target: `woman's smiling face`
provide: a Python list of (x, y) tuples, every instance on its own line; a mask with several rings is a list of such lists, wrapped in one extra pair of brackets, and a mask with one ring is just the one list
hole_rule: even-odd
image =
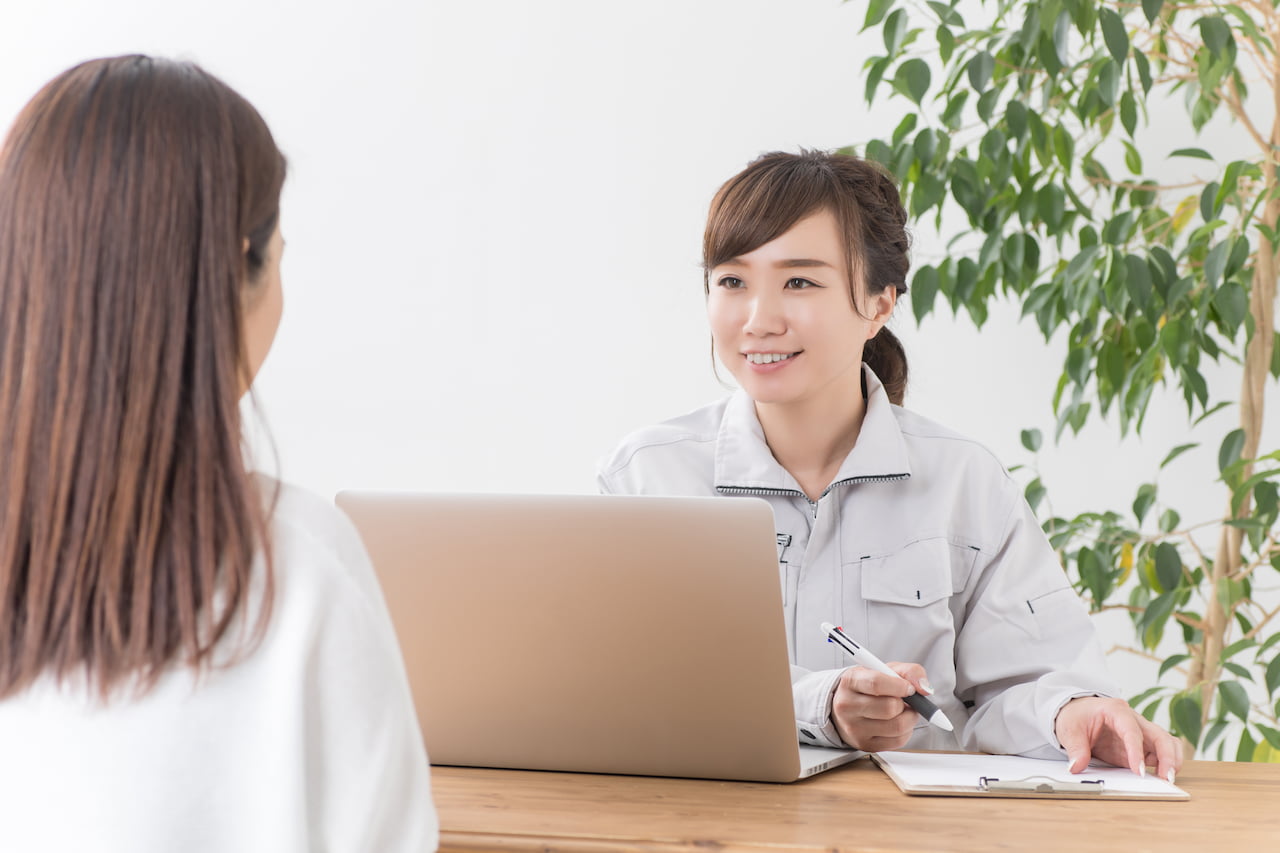
[[(861, 393), (861, 362), (865, 342), (876, 334), (892, 314), (896, 293), (892, 287), (874, 297), (866, 297), (862, 286), (851, 290), (844, 244), (835, 215), (825, 208), (803, 218), (782, 235), (752, 251), (713, 267), (709, 276), (708, 313), (716, 355), (752, 399), (761, 404), (786, 404), (808, 401), (831, 394)], [(859, 311), (850, 295), (858, 293)]]

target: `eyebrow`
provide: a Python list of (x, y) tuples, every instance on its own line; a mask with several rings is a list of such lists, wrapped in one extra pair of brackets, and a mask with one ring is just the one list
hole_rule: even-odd
[[(822, 267), (836, 269), (833, 265), (823, 260), (807, 258), (793, 258), (778, 261), (772, 264), (775, 268), (783, 269), (794, 268), (815, 268)], [(724, 261), (723, 266), (748, 266), (740, 256)]]

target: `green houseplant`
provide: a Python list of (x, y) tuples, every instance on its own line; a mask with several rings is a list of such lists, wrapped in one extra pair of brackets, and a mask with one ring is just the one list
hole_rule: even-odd
[[(1149, 719), (1160, 715), (1201, 754), (1245, 760), (1280, 760), (1280, 608), (1266, 597), (1280, 576), (1280, 450), (1260, 447), (1265, 388), (1280, 372), (1274, 317), (1280, 211), (1280, 119), (1271, 121), (1280, 93), (1280, 16), (1274, 0), (1235, 3), (1143, 0), (858, 0), (866, 6), (863, 29), (880, 34), (884, 49), (864, 62), (865, 98), (903, 98), (908, 111), (890, 135), (850, 147), (886, 165), (900, 180), (909, 212), (952, 240), (945, 260), (918, 266), (911, 283), (911, 306), (918, 322), (944, 303), (984, 324), (992, 300), (1013, 298), (1046, 337), (1064, 336), (1068, 348), (1052, 401), (1059, 437), (1098, 416), (1139, 435), (1153, 393), (1178, 393), (1192, 421), (1223, 411), (1213, 422), (1230, 422), (1218, 446), (1218, 481), (1224, 509), (1220, 518), (1184, 523), (1175, 508), (1164, 505), (1154, 481), (1117, 500), (1124, 507), (1042, 520), (1080, 592), (1096, 611), (1122, 608), (1132, 617), (1135, 645), (1149, 653), (1177, 638), (1177, 652), (1162, 654), (1158, 682), (1130, 699)], [(1232, 160), (1200, 146), (1199, 130), (1223, 114), (1254, 142), (1257, 154)], [(1182, 122), (1176, 145), (1146, 134), (1154, 105)], [(1239, 389), (1210, 387), (1202, 371), (1211, 360), (1238, 369)], [(1193, 160), (1199, 178), (1161, 183), (1160, 168)], [(1047, 489), (1036, 477), (1025, 487), (1032, 506), (1040, 505)], [(1170, 447), (1161, 469), (1193, 446)], [(1040, 434), (1024, 430), (1027, 450), (1039, 449)]]

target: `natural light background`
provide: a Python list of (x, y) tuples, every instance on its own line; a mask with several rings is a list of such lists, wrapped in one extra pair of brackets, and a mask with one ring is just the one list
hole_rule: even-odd
[[(890, 132), (909, 105), (896, 97), (869, 111), (863, 98), (862, 62), (882, 45), (858, 34), (865, 4), (832, 0), (724, 0), (403, 2), (68, 0), (34, 4), (0, 0), (0, 119), (5, 125), (42, 83), (72, 63), (95, 56), (140, 51), (196, 60), (240, 90), (261, 109), (292, 165), (284, 207), (286, 311), (279, 336), (257, 388), (283, 477), (328, 495), (347, 487), (468, 491), (593, 492), (595, 462), (628, 430), (681, 413), (725, 393), (712, 374), (698, 263), (705, 206), (718, 185), (764, 150), (836, 147)], [(1006, 307), (981, 330), (944, 312), (917, 328), (905, 303), (896, 322), (914, 368), (907, 405), (986, 444), (1009, 466), (1031, 461), (1018, 442), (1019, 429), (1038, 426), (1052, 439), (1051, 399), (1063, 351)], [(1041, 452), (1040, 471), (1059, 513), (1126, 508), (1172, 444), (1194, 440), (1180, 399), (1154, 401), (1143, 440), (1119, 440), (1115, 423), (1098, 424)], [(1221, 514), (1214, 448), (1185, 456), (1161, 475), (1161, 491), (1189, 521)], [(1195, 140), (1160, 131), (1145, 152), (1149, 162)], [(1214, 397), (1236, 399), (1235, 374), (1207, 372)], [(915, 257), (936, 260), (946, 249), (922, 227)], [(1243, 136), (1226, 123), (1211, 126), (1208, 148)], [(1117, 671), (1132, 684), (1152, 672), (1117, 658)], [(1261, 446), (1280, 446), (1275, 409)], [(1111, 636), (1128, 637), (1127, 624), (1104, 622)], [(1211, 422), (1206, 441), (1226, 430)]]

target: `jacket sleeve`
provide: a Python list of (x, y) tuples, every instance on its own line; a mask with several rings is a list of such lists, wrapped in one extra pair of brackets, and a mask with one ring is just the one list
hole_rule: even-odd
[(1055, 716), (1071, 698), (1094, 695), (1113, 696), (1119, 693), (1109, 677), (1094, 625), (1084, 605), (1075, 592), (1028, 505), (1014, 486), (1012, 506), (995, 549), (974, 574), (965, 617), (956, 637), (956, 697), (973, 708), (960, 740), (963, 749), (1058, 759), (1065, 755), (1054, 733)]
[(848, 745), (843, 742), (831, 719), (832, 701), (842, 669), (811, 671), (792, 664), (791, 674), (798, 742), (805, 745), (848, 749)]

